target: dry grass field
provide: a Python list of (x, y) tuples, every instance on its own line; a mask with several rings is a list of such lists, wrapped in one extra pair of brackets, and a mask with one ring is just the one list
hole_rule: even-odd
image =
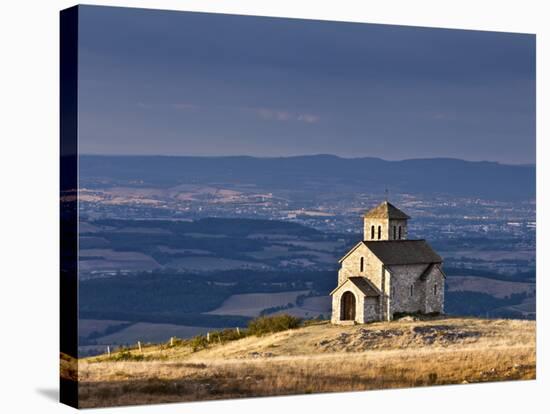
[(195, 352), (188, 346), (158, 345), (130, 351), (135, 358), (123, 361), (103, 356), (80, 360), (78, 368), (80, 407), (90, 407), (220, 399), (244, 397), (361, 390), (528, 379), (534, 379), (536, 374), (535, 323), (531, 321), (489, 320), (470, 318), (441, 318), (422, 321), (401, 321), (350, 326), (335, 326), (323, 323), (258, 337), (252, 336), (222, 344), (213, 339), (207, 348)]

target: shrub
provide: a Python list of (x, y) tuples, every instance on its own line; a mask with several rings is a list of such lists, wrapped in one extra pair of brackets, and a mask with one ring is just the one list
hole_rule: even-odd
[(116, 361), (141, 361), (145, 359), (144, 355), (142, 354), (134, 354), (127, 350), (123, 350), (110, 357), (112, 358), (109, 359)]
[(246, 336), (246, 334), (247, 334), (245, 330), (240, 330), (239, 334), (236, 329), (226, 329), (221, 331), (215, 332), (213, 334), (214, 339), (217, 340), (219, 339), (222, 342), (226, 342), (240, 339)]
[(193, 353), (199, 350), (204, 349), (208, 347), (208, 341), (206, 336), (204, 335), (199, 335), (194, 337), (189, 340), (189, 345), (193, 349)]
[(186, 345), (186, 340), (180, 339), (182, 338), (173, 337), (173, 339), (171, 340), (169, 340), (164, 344), (162, 349), (166, 349), (172, 346), (176, 347)]
[(294, 307), (294, 304), (289, 302), (287, 305), (284, 305), (272, 307), (264, 309), (260, 312), (260, 316), (264, 316), (278, 312), (282, 310), (289, 309)]
[(248, 334), (258, 336), (266, 334), (292, 329), (299, 327), (301, 323), (301, 319), (287, 314), (279, 314), (281, 315), (269, 316), (271, 317), (264, 316), (254, 319), (248, 323)]
[(306, 326), (322, 325), (326, 324), (329, 322), (321, 317), (318, 317), (314, 319), (308, 319), (303, 321), (302, 325), (308, 327)]

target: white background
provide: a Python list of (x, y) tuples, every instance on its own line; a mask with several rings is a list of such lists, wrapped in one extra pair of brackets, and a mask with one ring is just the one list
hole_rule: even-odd
[[(0, 205), (1, 211), (0, 244), (0, 412), (71, 412), (71, 408), (57, 404), (58, 390), (58, 145), (58, 42), (59, 10), (76, 4), (69, 1), (53, 0), (31, 1), (4, 0), (0, 6), (0, 129)], [(548, 95), (550, 13), (544, 8), (546, 1), (420, 0), (378, 2), (334, 0), (329, 2), (297, 0), (157, 1), (88, 1), (87, 4), (98, 4), (318, 19), (440, 27), (537, 33), (537, 220), (538, 360), (536, 381), (454, 386), (271, 398), (104, 409), (100, 412), (204, 413), (237, 411), (244, 413), (318, 412), (325, 413), (353, 409), (369, 412), (379, 410), (433, 413), (514, 413), (546, 411), (549, 402), (548, 357), (544, 350), (548, 308), (541, 298), (549, 294), (547, 287), (548, 260), (543, 253), (548, 252), (548, 203), (548, 121), (542, 114), (549, 115)]]

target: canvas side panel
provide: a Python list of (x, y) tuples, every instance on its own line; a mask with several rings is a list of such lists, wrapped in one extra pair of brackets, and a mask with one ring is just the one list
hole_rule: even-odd
[(77, 201), (78, 173), (77, 113), (78, 79), (78, 7), (73, 7), (60, 12), (60, 401), (73, 407), (78, 407), (78, 362), (78, 272), (78, 205)]

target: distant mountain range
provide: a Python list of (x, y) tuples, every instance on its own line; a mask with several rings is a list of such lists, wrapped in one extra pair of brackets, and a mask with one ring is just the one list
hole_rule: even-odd
[(206, 157), (186, 156), (115, 156), (81, 155), (79, 159), (80, 186), (90, 186), (126, 183), (136, 185), (168, 187), (183, 184), (202, 184), (253, 185), (265, 191), (286, 191), (310, 193), (329, 192), (335, 193), (355, 191), (381, 193), (387, 188), (393, 193), (445, 194), (455, 196), (500, 200), (532, 200), (535, 196), (535, 186), (536, 170), (534, 165), (506, 165), (493, 162), (475, 162), (448, 158), (414, 159), (399, 161), (388, 161), (377, 158), (342, 158), (331, 155), (320, 155), (268, 158), (244, 156)]

